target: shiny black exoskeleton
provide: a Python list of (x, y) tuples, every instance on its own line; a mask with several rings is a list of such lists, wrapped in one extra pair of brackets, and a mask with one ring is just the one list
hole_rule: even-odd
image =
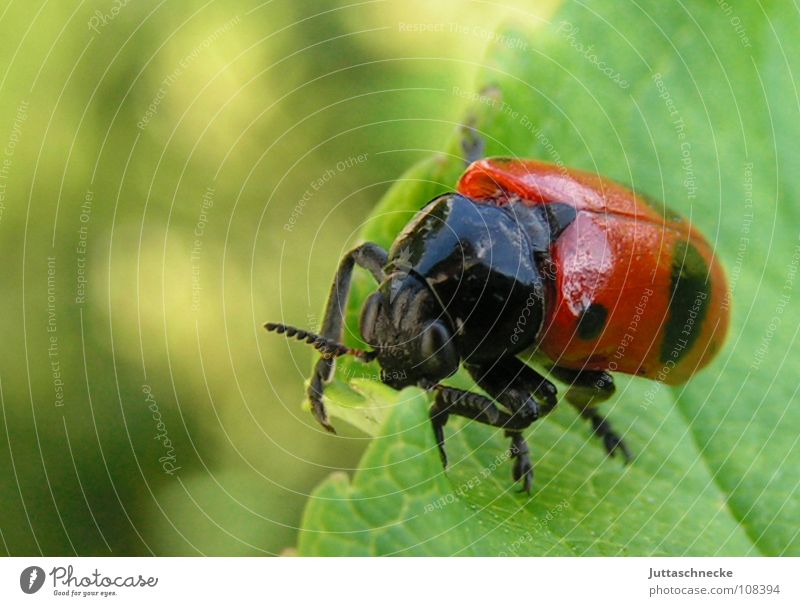
[[(389, 382), (392, 387), (400, 388), (423, 381), (436, 383), (455, 372), (461, 362), (479, 365), (522, 351), (534, 343), (543, 318), (544, 282), (534, 258), (528, 236), (521, 226), (518, 214), (522, 213), (530, 222), (540, 219), (528, 208), (519, 204), (516, 215), (510, 208), (475, 203), (457, 193), (437, 198), (424, 208), (396, 239), (383, 270), (384, 278), (378, 289), (365, 303), (361, 319), (362, 337), (376, 350), (378, 360), (388, 376), (406, 376)], [(527, 307), (524, 333), (512, 341), (512, 335)]]
[[(395, 389), (416, 385), (436, 394), (430, 417), (443, 463), (447, 462), (444, 446), (444, 426), (452, 413), (504, 429), (511, 440), (514, 480), (523, 480), (523, 489), (530, 491), (533, 470), (522, 431), (556, 405), (556, 387), (516, 356), (534, 347), (543, 325), (548, 288), (554, 272), (548, 253), (551, 243), (575, 218), (575, 209), (565, 204), (530, 206), (512, 200), (501, 206), (476, 202), (453, 192), (436, 198), (420, 211), (396, 239), (389, 252), (369, 242), (350, 251), (341, 262), (328, 301), (320, 335), (279, 324), (267, 324), (267, 328), (306, 340), (323, 352), (311, 378), (308, 393), (316, 419), (327, 429), (333, 432), (323, 402), (324, 385), (332, 376), (335, 356), (349, 354), (379, 362), (383, 381)], [(343, 315), (354, 265), (366, 268), (379, 283), (378, 290), (367, 299), (361, 313), (360, 329), (364, 340), (374, 349), (367, 352), (341, 346)], [(591, 399), (598, 390), (605, 398), (614, 388), (607, 373), (569, 371), (555, 367), (553, 373), (572, 382), (572, 391)], [(461, 364), (490, 397), (441, 385), (441, 381), (455, 373)], [(589, 415), (610, 452), (619, 448), (627, 458), (627, 451), (602, 418), (592, 411)]]

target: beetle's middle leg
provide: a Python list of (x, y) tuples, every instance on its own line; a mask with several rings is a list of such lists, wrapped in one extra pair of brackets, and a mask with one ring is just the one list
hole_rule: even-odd
[(632, 453), (604, 416), (600, 414), (596, 407), (600, 403), (610, 398), (616, 392), (613, 378), (608, 372), (602, 371), (573, 370), (560, 367), (555, 367), (550, 370), (556, 378), (570, 384), (569, 388), (565, 395), (565, 399), (579, 410), (580, 414), (591, 422), (594, 434), (601, 438), (608, 453), (611, 457), (619, 451), (627, 464), (633, 459)]

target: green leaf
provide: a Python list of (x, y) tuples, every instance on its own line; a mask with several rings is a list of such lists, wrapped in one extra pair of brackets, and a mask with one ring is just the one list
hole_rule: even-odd
[[(429, 426), (426, 396), (414, 388), (394, 395), (393, 410), (381, 436), (372, 443), (351, 485), (345, 474), (335, 474), (314, 493), (303, 520), (299, 548), (303, 555), (526, 555), (702, 554), (708, 548), (697, 529), (705, 536), (722, 538), (716, 549), (721, 553), (741, 553), (753, 548), (743, 530), (727, 515), (725, 498), (702, 467), (690, 475), (672, 468), (689, 464), (697, 455), (688, 436), (677, 440), (682, 453), (657, 474), (640, 461), (625, 470), (617, 461), (606, 461), (597, 444), (587, 448), (582, 424), (569, 430), (569, 414), (560, 414), (557, 423), (541, 423), (530, 432), (530, 442), (537, 446), (536, 486), (531, 497), (518, 493), (510, 481), (507, 441), (499, 430), (455, 420), (448, 424), (448, 451), (452, 465), (444, 473)], [(677, 426), (681, 415), (673, 411), (674, 420), (660, 420)]]
[[(486, 154), (539, 158), (603, 174), (663, 200), (689, 218), (710, 238), (728, 271), (732, 289), (733, 319), (728, 343), (712, 365), (684, 386), (674, 388), (637, 378), (617, 376), (618, 393), (605, 410), (638, 456), (628, 468), (607, 457), (586, 426), (565, 404), (527, 433), (536, 470), (534, 493), (530, 497), (514, 492), (503, 432), (472, 422), (452, 420), (446, 431), (451, 467), (442, 471), (427, 418), (428, 397), (413, 388), (399, 393), (377, 387), (357, 400), (344, 385), (332, 411), (372, 415), (373, 422), (359, 425), (376, 436), (353, 479), (337, 473), (315, 491), (306, 509), (299, 545), (301, 554), (646, 555), (800, 555), (800, 410), (794, 351), (800, 323), (798, 300), (800, 166), (797, 73), (800, 51), (798, 14), (780, 11), (780, 3), (679, 3), (602, 0), (587, 5), (569, 1), (551, 21), (531, 31), (518, 24), (501, 30), (480, 72), (476, 89), (481, 96), (463, 122), (475, 125), (486, 144)], [(413, 212), (439, 192), (452, 189), (461, 169), (459, 132), (443, 154), (416, 167), (400, 180), (378, 207), (364, 237), (387, 245)], [(375, 283), (359, 278), (347, 321), (351, 334), (357, 334), (357, 309)]]

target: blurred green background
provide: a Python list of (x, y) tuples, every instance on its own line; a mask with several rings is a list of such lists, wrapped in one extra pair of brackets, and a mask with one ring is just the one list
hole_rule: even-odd
[[(452, 94), (455, 85), (468, 91), (494, 27), (515, 4), (532, 22), (553, 10), (553, 1), (504, 3), (395, 1), (119, 2), (4, 2), (0, 8), (0, 236), (3, 280), (0, 368), (0, 552), (12, 555), (278, 554), (295, 544), (301, 510), (311, 489), (333, 470), (354, 468), (368, 440), (356, 430), (338, 422), (339, 437), (326, 436), (300, 406), (312, 351), (262, 332), (265, 319), (314, 327), (340, 254), (351, 244), (371, 207), (403, 169), (444, 145), (469, 99)], [(417, 31), (405, 24), (444, 23), (440, 31)]]

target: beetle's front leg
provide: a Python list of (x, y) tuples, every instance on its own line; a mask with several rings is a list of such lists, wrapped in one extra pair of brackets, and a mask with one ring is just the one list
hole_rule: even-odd
[[(383, 267), (387, 264), (388, 255), (385, 250), (372, 243), (365, 243), (348, 252), (342, 259), (337, 270), (326, 305), (321, 330), (321, 336), (336, 341), (341, 341), (343, 330), (345, 309), (350, 286), (353, 268), (357, 265), (366, 269), (380, 282), (384, 279)], [(324, 356), (316, 363), (307, 392), (311, 405), (313, 415), (322, 426), (331, 433), (335, 431), (329, 420), (323, 401), (324, 386), (332, 377), (335, 365), (333, 356)]]
[(447, 467), (447, 457), (444, 444), (444, 429), (450, 414), (455, 414), (476, 420), (489, 425), (498, 426), (502, 414), (497, 408), (492, 400), (481, 395), (471, 392), (439, 385), (435, 385), (431, 388), (436, 392), (435, 401), (429, 412), (433, 429), (443, 466)]
[(508, 356), (491, 363), (481, 364), (465, 364), (466, 368), (477, 384), (493, 398), (499, 402), (516, 416), (528, 421), (528, 425), (547, 414), (555, 407), (557, 391), (553, 384), (515, 356)]
[(447, 457), (444, 445), (444, 427), (451, 414), (467, 417), (494, 427), (506, 429), (506, 436), (511, 438), (510, 456), (514, 459), (513, 477), (515, 481), (523, 479), (523, 491), (530, 492), (533, 476), (533, 467), (530, 460), (528, 447), (522, 434), (522, 430), (529, 426), (532, 421), (530, 417), (503, 412), (497, 408), (493, 400), (479, 394), (454, 388), (436, 385), (431, 388), (436, 392), (436, 400), (430, 411), (430, 418), (443, 466), (447, 467)]
[(511, 438), (510, 456), (514, 459), (513, 477), (515, 481), (523, 480), (523, 490), (530, 492), (533, 475), (533, 467), (530, 460), (528, 447), (521, 430), (551, 411), (556, 404), (557, 391), (553, 384), (515, 356), (509, 356), (487, 364), (467, 364), (466, 368), (479, 386), (511, 412), (511, 418), (515, 419), (520, 428), (507, 427), (506, 435)]

